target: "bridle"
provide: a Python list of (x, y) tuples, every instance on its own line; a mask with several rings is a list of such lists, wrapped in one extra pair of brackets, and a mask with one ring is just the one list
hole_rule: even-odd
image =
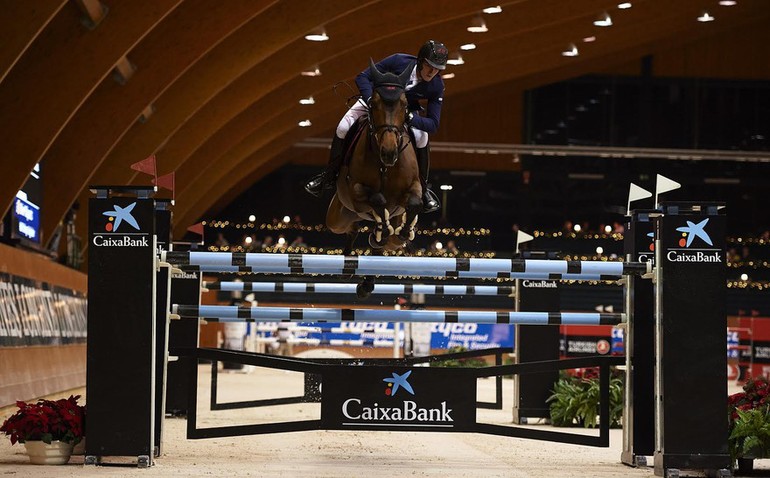
[[(394, 124), (389, 124), (375, 125), (373, 119), (371, 112), (371, 106), (367, 104), (367, 120), (370, 139), (370, 149), (375, 145), (379, 146), (383, 133), (392, 133), (397, 136), (398, 152), (399, 156), (408, 146), (411, 140), (407, 129), (408, 127), (405, 121), (400, 127)], [(381, 92), (380, 88), (388, 88), (390, 94), (388, 96), (392, 97), (393, 90), (398, 91), (400, 96), (404, 90), (403, 86), (396, 84), (386, 83), (377, 86), (376, 91)], [(381, 163), (381, 172), (386, 171), (388, 167)], [(380, 98), (386, 103), (385, 96), (380, 93)]]

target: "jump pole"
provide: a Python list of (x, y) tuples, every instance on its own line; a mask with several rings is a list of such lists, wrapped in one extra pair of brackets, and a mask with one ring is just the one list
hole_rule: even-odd
[(346, 256), (332, 255), (244, 253), (190, 252), (162, 251), (161, 261), (180, 266), (197, 266), (210, 272), (217, 270), (222, 272), (239, 271), (246, 267), (250, 272), (300, 274), (371, 275), (398, 276), (419, 275), (423, 276), (444, 277), (466, 277), (493, 277), (499, 274), (512, 278), (560, 278), (564, 275), (579, 280), (583, 276), (599, 277), (606, 276), (613, 277), (651, 272), (651, 264), (602, 261), (582, 261), (515, 259), (441, 258), (431, 257)]
[[(313, 283), (285, 282), (252, 282), (222, 281), (210, 283), (204, 282), (203, 287), (210, 290), (274, 293), (322, 294), (356, 294), (357, 283)], [(375, 284), (372, 294), (395, 295), (421, 294), (428, 295), (456, 295), (461, 296), (468, 295), (491, 296), (511, 296), (516, 289), (512, 286), (457, 285), (403, 284)]]
[(501, 324), (558, 325), (615, 325), (624, 321), (625, 315), (616, 313), (523, 312), (501, 311), (471, 311), (467, 310), (451, 311), (427, 310), (365, 309), (303, 308), (277, 307), (202, 306), (182, 305), (174, 304), (171, 313), (183, 318), (204, 318), (210, 321), (227, 322), (247, 321), (304, 322), (428, 322)]

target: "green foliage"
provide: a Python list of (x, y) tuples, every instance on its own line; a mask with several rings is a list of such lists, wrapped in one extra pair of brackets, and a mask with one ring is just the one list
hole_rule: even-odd
[(740, 457), (750, 457), (761, 458), (770, 456), (770, 421), (768, 421), (768, 407), (764, 407), (747, 410), (737, 410), (738, 418), (737, 418), (729, 436), (730, 449), (731, 455), (734, 459)]
[[(596, 428), (598, 421), (600, 398), (600, 388), (599, 379), (596, 374), (587, 373), (581, 376), (573, 376), (562, 372), (559, 379), (555, 384), (552, 395), (547, 400), (550, 404), (551, 422), (556, 426), (582, 426), (586, 428)], [(610, 427), (615, 428), (620, 427), (623, 411), (624, 385), (621, 376), (613, 374), (610, 378)]]
[(728, 417), (729, 433), (728, 444), (731, 456), (734, 462), (739, 458), (763, 458), (770, 457), (770, 384), (766, 378), (762, 377), (749, 379), (744, 386), (742, 392), (731, 395), (728, 399)]
[[(430, 365), (437, 367), (459, 367), (476, 368), (489, 366), (483, 358), (471, 357), (472, 358), (451, 359), (434, 362)], [(448, 349), (447, 353), (456, 353), (469, 351), (464, 347), (458, 346)]]

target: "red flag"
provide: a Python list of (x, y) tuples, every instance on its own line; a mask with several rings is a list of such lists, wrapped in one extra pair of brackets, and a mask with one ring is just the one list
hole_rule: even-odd
[(159, 177), (153, 180), (153, 184), (171, 191), (173, 196), (174, 189), (175, 171), (170, 173)]
[(186, 229), (189, 231), (198, 234), (201, 236), (205, 235), (204, 234), (204, 227), (202, 222), (191, 226)]
[(153, 177), (157, 177), (156, 164), (156, 160), (155, 155), (152, 155), (147, 158), (131, 165), (130, 168), (137, 171), (152, 175)]

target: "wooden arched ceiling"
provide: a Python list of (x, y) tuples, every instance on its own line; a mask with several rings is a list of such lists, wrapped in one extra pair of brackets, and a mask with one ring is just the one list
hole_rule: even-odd
[[(602, 70), (734, 29), (764, 29), (770, 16), (767, 0), (740, 0), (735, 7), (719, 7), (716, 0), (632, 0), (632, 9), (618, 10), (619, 0), (541, 0), (481, 1), (337, 0), (328, 3), (315, 0), (231, 0), (223, 3), (206, 0), (41, 0), (33, 2), (2, 2), (0, 29), (10, 35), (0, 52), (0, 138), (4, 147), (4, 174), (0, 176), (0, 209), (6, 211), (35, 163), (44, 161), (43, 233), (48, 236), (76, 199), (86, 208), (89, 184), (147, 184), (148, 180), (129, 168), (130, 164), (156, 153), (160, 175), (176, 171), (175, 236), (298, 154), (291, 146), (311, 136), (328, 136), (345, 110), (344, 97), (354, 93), (343, 87), (335, 94), (331, 87), (340, 80), (350, 83), (371, 57), (377, 59), (396, 51), (414, 52), (428, 37), (444, 41), (453, 53), (462, 44), (474, 41), (478, 49), (463, 53), (466, 64), (448, 69), (457, 76), (447, 82), (447, 102), (450, 109), (452, 98), (472, 98), (497, 85), (509, 85), (515, 91)], [(500, 4), (501, 14), (482, 15), (490, 31), (483, 34), (468, 33), (466, 28), (483, 7)], [(323, 27), (332, 40), (319, 43), (306, 41), (303, 35)], [(468, 121), (484, 121), (485, 116), (472, 108), (451, 113)], [(593, 20), (604, 11), (611, 13), (614, 24), (610, 29), (593, 26)], [(560, 54), (570, 42), (580, 47), (580, 56), (568, 59)], [(716, 14), (717, 21), (704, 24), (694, 20), (704, 9)], [(319, 66), (323, 76), (307, 77), (299, 73)], [(301, 106), (298, 99), (313, 95), (315, 105)], [(310, 119), (313, 126), (300, 129), (297, 122)], [(598, 37), (594, 43), (581, 43), (588, 36)], [(505, 105), (487, 104), (488, 108), (504, 109)], [(454, 140), (475, 141), (472, 136)]]

